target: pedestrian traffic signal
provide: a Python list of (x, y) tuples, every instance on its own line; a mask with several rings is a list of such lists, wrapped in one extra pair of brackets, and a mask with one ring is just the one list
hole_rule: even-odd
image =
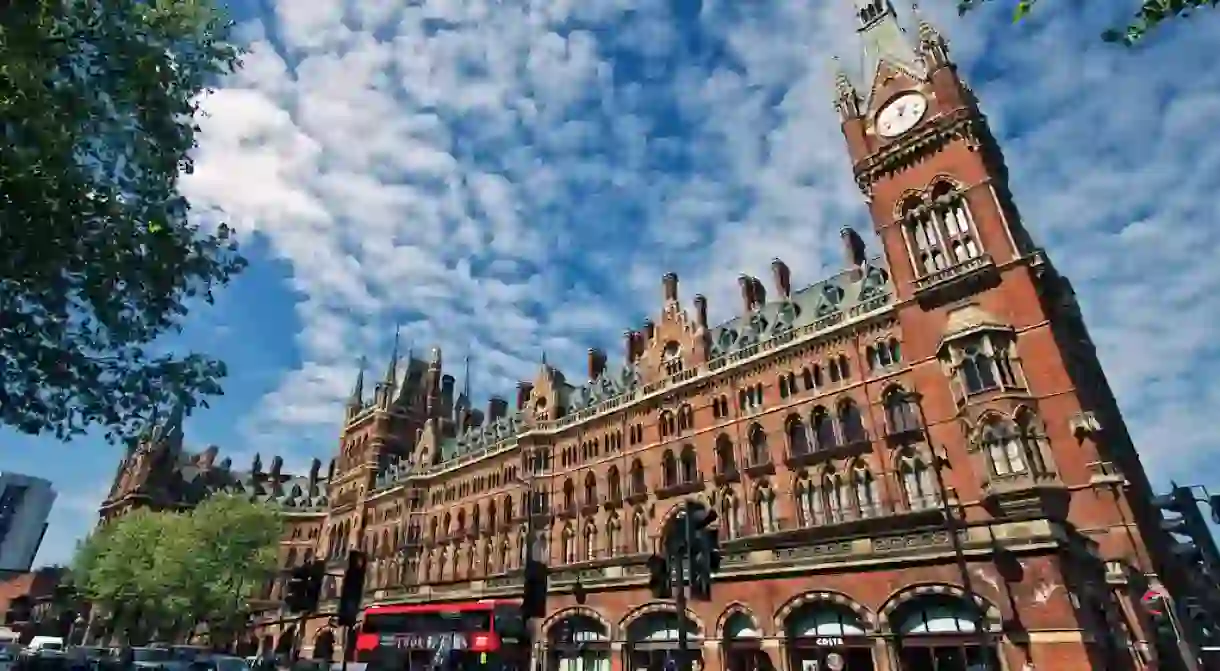
[(663, 557), (655, 554), (648, 557), (649, 580), (648, 587), (656, 599), (672, 599), (673, 593), (669, 562)]
[(367, 564), (367, 557), (364, 552), (357, 550), (349, 551), (347, 567), (343, 576), (337, 613), (337, 619), (340, 626), (350, 627), (355, 625), (360, 612)]
[(527, 558), (524, 569), (524, 590), (522, 608), (522, 615), (524, 619), (539, 618), (546, 616), (546, 604), (548, 589), (548, 569), (545, 563), (532, 558)]

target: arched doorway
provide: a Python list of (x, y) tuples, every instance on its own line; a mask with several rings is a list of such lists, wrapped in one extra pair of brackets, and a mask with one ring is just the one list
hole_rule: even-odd
[(328, 629), (323, 629), (317, 634), (313, 647), (313, 659), (320, 660), (333, 661), (335, 637), (332, 631)]
[(548, 671), (611, 671), (610, 648), (610, 633), (605, 624), (588, 615), (574, 614), (563, 618), (552, 625), (548, 631), (548, 646), (547, 667)]
[(762, 650), (762, 633), (758, 628), (754, 620), (746, 612), (734, 611), (724, 621), (721, 643), (726, 671), (773, 671), (769, 656)]
[(821, 671), (826, 668), (835, 671), (874, 671), (873, 642), (866, 630), (866, 624), (857, 613), (845, 605), (829, 601), (811, 601), (795, 609), (785, 620), (787, 651), (789, 659), (789, 669), (793, 671)]
[(687, 654), (693, 658), (693, 668), (702, 668), (702, 636), (696, 623), (688, 617), (679, 618), (677, 613), (665, 611), (648, 613), (634, 620), (626, 628), (625, 671), (674, 671), (680, 667), (679, 630), (680, 624), (686, 628), (688, 643)]
[(890, 616), (901, 671), (970, 671), (999, 669), (998, 656), (993, 638), (979, 631), (978, 624), (984, 620), (979, 610), (960, 597), (949, 595), (928, 595), (913, 599), (897, 608)]

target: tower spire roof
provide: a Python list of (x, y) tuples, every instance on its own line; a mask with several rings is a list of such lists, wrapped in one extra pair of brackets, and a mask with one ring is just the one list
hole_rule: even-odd
[(393, 390), (397, 387), (397, 373), (399, 362), (399, 348), (400, 326), (396, 325), (395, 330), (392, 351), (383, 382), (388, 389)]
[(358, 373), (349, 402), (349, 406), (354, 407), (362, 407), (364, 396), (364, 376), (367, 365), (367, 359), (362, 356), (359, 361), (359, 369)]
[(870, 79), (874, 76), (880, 63), (885, 62), (915, 77), (922, 77), (925, 73), (923, 62), (899, 21), (891, 0), (852, 0), (857, 15), (858, 25), (857, 30), (863, 42), (863, 76)]

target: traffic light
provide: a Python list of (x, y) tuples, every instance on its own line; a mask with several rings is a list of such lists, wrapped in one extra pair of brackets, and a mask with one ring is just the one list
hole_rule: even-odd
[(545, 617), (546, 613), (546, 604), (548, 589), (548, 569), (545, 564), (530, 557), (526, 561), (524, 571), (524, 591), (522, 607), (522, 615), (525, 619)]
[(672, 599), (673, 593), (669, 563), (664, 557), (654, 554), (649, 557), (647, 562), (649, 571), (649, 588), (654, 597), (660, 599)]
[(310, 566), (306, 564), (292, 568), (284, 592), (283, 602), (286, 609), (292, 612), (306, 612), (308, 608), (308, 595), (310, 572)]
[(711, 597), (713, 574), (719, 571), (720, 561), (718, 530), (710, 525), (715, 523), (718, 516), (714, 511), (698, 506), (690, 505), (687, 511), (688, 536), (689, 540), (689, 571), (692, 599), (709, 601)]
[(1161, 529), (1170, 534), (1174, 541), (1169, 551), (1190, 567), (1197, 566), (1206, 573), (1213, 573), (1216, 567), (1210, 566), (1214, 562), (1215, 548), (1209, 530), (1190, 488), (1175, 485), (1169, 494), (1156, 496), (1153, 500), (1153, 505), (1163, 513), (1169, 513), (1176, 516), (1163, 517), (1161, 521)]
[(349, 551), (347, 567), (344, 573), (340, 593), (340, 598), (337, 615), (339, 625), (350, 627), (355, 625), (358, 618), (361, 606), (367, 562), (367, 557), (364, 552), (357, 550)]

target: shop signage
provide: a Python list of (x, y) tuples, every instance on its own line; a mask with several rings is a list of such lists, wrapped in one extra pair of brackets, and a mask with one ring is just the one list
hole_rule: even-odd
[(467, 636), (463, 633), (453, 633), (425, 634), (402, 634), (389, 637), (383, 637), (382, 644), (400, 649), (421, 650), (435, 650), (444, 647), (450, 650), (466, 650), (469, 646)]

